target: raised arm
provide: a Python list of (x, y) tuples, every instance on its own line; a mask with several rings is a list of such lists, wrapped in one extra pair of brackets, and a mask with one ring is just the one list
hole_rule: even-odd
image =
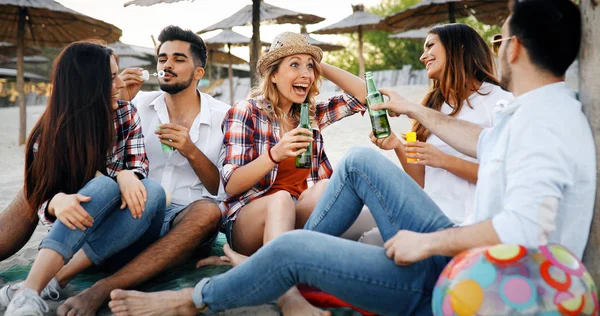
[(382, 104), (375, 105), (372, 109), (387, 109), (390, 116), (396, 116), (404, 114), (420, 122), (434, 134), (446, 143), (458, 151), (470, 157), (476, 158), (477, 154), (477, 146), (479, 135), (483, 129), (478, 125), (469, 122), (454, 118), (412, 102), (404, 98), (394, 91), (385, 89), (380, 89), (381, 93), (388, 96), (390, 99)]
[(342, 90), (351, 94), (359, 100), (363, 105), (366, 101), (366, 86), (365, 81), (357, 76), (346, 71), (331, 65), (321, 62), (320, 64), (324, 77), (331, 81), (336, 85), (342, 89)]

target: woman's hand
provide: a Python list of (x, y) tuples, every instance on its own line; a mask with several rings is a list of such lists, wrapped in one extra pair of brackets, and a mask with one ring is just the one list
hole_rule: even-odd
[(380, 93), (389, 97), (389, 99), (383, 103), (377, 104), (372, 106), (372, 110), (379, 110), (384, 109), (388, 110), (388, 114), (393, 117), (399, 116), (403, 114), (412, 117), (410, 113), (415, 110), (422, 106), (412, 102), (403, 97), (395, 91), (387, 89), (379, 89)]
[(371, 132), (369, 136), (373, 144), (374, 144), (378, 147), (384, 150), (391, 150), (401, 148), (405, 147), (404, 146), (401, 140), (392, 132), (388, 137), (379, 139), (374, 136), (372, 132)]
[(121, 100), (130, 101), (136, 96), (144, 82), (144, 81), (141, 77), (143, 70), (142, 68), (125, 68), (119, 75), (121, 79), (126, 85), (125, 89), (120, 89), (119, 99)]
[[(306, 152), (307, 148), (313, 140), (311, 131), (307, 129), (303, 128), (296, 128), (286, 133), (285, 133), (278, 143), (271, 149), (271, 154), (276, 161), (280, 162), (290, 157), (294, 157), (305, 152)], [(304, 136), (306, 135), (311, 135), (311, 136)]]
[(446, 154), (441, 151), (436, 147), (430, 144), (422, 142), (411, 142), (405, 144), (406, 158), (415, 158), (419, 160), (408, 163), (417, 164), (446, 169), (447, 162), (453, 157)]
[(147, 193), (145, 187), (132, 170), (122, 170), (117, 175), (117, 180), (121, 193), (122, 204), (120, 208), (123, 209), (128, 206), (133, 218), (140, 218), (144, 210), (147, 199)]
[(83, 230), (93, 225), (94, 219), (81, 205), (82, 202), (89, 202), (92, 198), (77, 194), (71, 194), (57, 193), (51, 200), (48, 206), (48, 212), (56, 217), (59, 221), (72, 230), (78, 229)]

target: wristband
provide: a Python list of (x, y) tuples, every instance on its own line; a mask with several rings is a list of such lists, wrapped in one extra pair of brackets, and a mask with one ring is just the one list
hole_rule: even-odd
[(273, 157), (271, 153), (271, 148), (269, 148), (268, 151), (268, 155), (270, 159), (274, 164), (278, 164), (279, 162), (276, 161)]

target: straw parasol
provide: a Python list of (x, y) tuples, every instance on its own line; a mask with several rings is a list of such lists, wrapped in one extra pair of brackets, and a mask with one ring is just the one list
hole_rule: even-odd
[(364, 5), (360, 4), (358, 5), (352, 5), (353, 13), (349, 16), (336, 23), (312, 32), (316, 34), (330, 34), (353, 33), (358, 33), (359, 57), (359, 76), (362, 78), (364, 74), (363, 37), (363, 31), (372, 31), (380, 29), (379, 23), (381, 22), (382, 18), (375, 14), (364, 11)]
[[(0, 42), (0, 55), (6, 57), (11, 56), (15, 56), (17, 53), (17, 47), (14, 45), (10, 43), (6, 42)], [(37, 55), (41, 53), (41, 50), (31, 47), (26, 47), (24, 50), (24, 55), (27, 56), (32, 56)]]
[(405, 32), (401, 32), (390, 35), (389, 38), (400, 39), (421, 40), (423, 40), (427, 37), (429, 29), (432, 29), (429, 27), (425, 27), (420, 29), (407, 31)]
[(202, 33), (214, 30), (231, 28), (235, 26), (240, 26), (252, 24), (253, 31), (250, 47), (251, 48), (250, 55), (251, 83), (255, 84), (257, 80), (255, 68), (260, 54), (260, 22), (267, 22), (277, 24), (284, 24), (288, 23), (297, 24), (311, 24), (318, 23), (326, 19), (315, 15), (297, 12), (272, 5), (261, 0), (252, 0), (252, 4), (244, 7), (229, 17), (208, 27), (207, 27), (197, 33)]
[[(159, 3), (173, 3), (177, 2), (184, 1), (186, 0), (134, 0), (128, 2), (124, 4), (124, 8), (130, 5), (146, 6), (150, 6)], [(191, 1), (193, 2), (195, 0), (188, 0), (186, 1)]]
[[(204, 40), (208, 47), (216, 48), (224, 46), (227, 46), (228, 53), (230, 57), (234, 55), (231, 54), (231, 46), (245, 46), (250, 43), (251, 39), (232, 30), (229, 28), (225, 29), (215, 36)], [(230, 104), (234, 105), (233, 78), (232, 62), (228, 60), (228, 72), (230, 91)], [(267, 46), (271, 44), (269, 43), (260, 41), (262, 46)]]
[[(25, 63), (32, 64), (40, 64), (49, 62), (50, 60), (46, 57), (38, 55), (34, 55), (36, 56), (25, 56), (23, 60), (24, 60)], [(6, 61), (9, 63), (17, 63), (17, 58), (15, 57), (16, 58), (11, 58)]]
[(480, 21), (492, 25), (496, 24), (500, 26), (509, 14), (507, 0), (423, 0), (423, 1), (407, 9), (386, 17), (382, 22), (381, 26), (392, 30), (401, 31), (405, 31), (430, 26), (435, 24), (448, 22), (453, 23), (459, 18), (466, 17), (472, 15)]
[(0, 41), (12, 43), (17, 45), (17, 89), (19, 93), (20, 119), (19, 144), (25, 144), (26, 124), (26, 110), (25, 105), (23, 67), (24, 48), (32, 46), (52, 46), (59, 47), (77, 40), (93, 37), (101, 38), (107, 42), (115, 42), (121, 35), (121, 30), (113, 25), (87, 16), (70, 9), (52, 0), (0, 0)]
[(316, 46), (320, 48), (324, 51), (332, 51), (344, 49), (345, 47), (343, 46), (329, 43), (320, 41), (314, 38), (309, 35), (306, 28), (306, 24), (302, 24), (301, 27), (300, 33), (304, 35), (309, 43), (310, 44)]
[[(141, 52), (130, 45), (122, 42), (121, 41), (117, 41), (109, 44), (107, 45), (111, 48), (112, 48), (115, 53), (116, 54), (120, 57), (125, 56), (130, 57), (134, 57), (142, 59), (144, 59), (148, 57), (146, 53)], [(151, 56), (154, 57), (154, 55)]]

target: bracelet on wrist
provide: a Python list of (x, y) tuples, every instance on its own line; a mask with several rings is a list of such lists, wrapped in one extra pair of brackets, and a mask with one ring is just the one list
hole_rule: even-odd
[(268, 155), (270, 159), (274, 164), (278, 164), (279, 162), (276, 161), (273, 157), (271, 153), (271, 148), (269, 148), (268, 151)]

